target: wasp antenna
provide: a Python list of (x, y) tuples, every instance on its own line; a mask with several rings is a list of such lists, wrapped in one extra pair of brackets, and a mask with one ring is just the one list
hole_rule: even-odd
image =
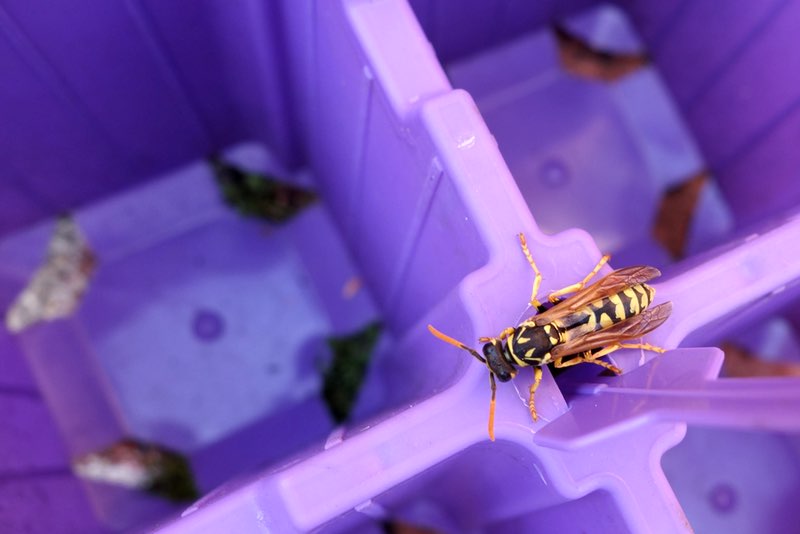
[(490, 379), (491, 393), (490, 410), (489, 412), (488, 429), (490, 439), (493, 443), (495, 441), (494, 428), (495, 409), (496, 403), (496, 383), (494, 375), (495, 374), (490, 372), (489, 375)]
[(462, 349), (467, 351), (471, 354), (482, 363), (485, 364), (486, 360), (476, 351), (473, 349), (454, 339), (439, 331), (431, 325), (429, 323), (428, 329), (434, 336), (443, 341)]

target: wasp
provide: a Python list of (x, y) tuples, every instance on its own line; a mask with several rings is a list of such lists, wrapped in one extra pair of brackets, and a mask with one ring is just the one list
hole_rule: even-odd
[(467, 351), (489, 369), (491, 396), (488, 428), (490, 440), (494, 441), (494, 417), (496, 401), (496, 380), (507, 382), (514, 378), (521, 367), (533, 366), (534, 379), (529, 391), (529, 410), (534, 422), (538, 419), (534, 401), (535, 393), (542, 379), (542, 367), (552, 363), (558, 369), (583, 363), (595, 364), (619, 375), (622, 370), (600, 358), (622, 348), (641, 349), (664, 353), (664, 349), (645, 343), (624, 343), (646, 335), (666, 321), (672, 310), (671, 301), (650, 308), (656, 290), (645, 283), (661, 274), (658, 269), (648, 266), (634, 266), (616, 270), (587, 287), (589, 282), (609, 260), (610, 256), (604, 255), (591, 272), (581, 281), (548, 294), (549, 306), (537, 301), (542, 276), (528, 248), (524, 234), (520, 233), (519, 240), (523, 253), (535, 273), (530, 303), (538, 313), (517, 326), (504, 329), (497, 337), (481, 337), (483, 356), (471, 348), (428, 325), (429, 331), (439, 339)]

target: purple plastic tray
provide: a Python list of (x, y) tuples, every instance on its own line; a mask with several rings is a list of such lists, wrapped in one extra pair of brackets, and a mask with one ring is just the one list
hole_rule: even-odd
[[(250, 1), (238, 3), (204, 0), (192, 8), (158, 1), (40, 11), (21, 1), (0, 7), (1, 63), (14, 81), (0, 91), (5, 125), (0, 196), (0, 304), (7, 306), (41, 260), (54, 215), (70, 209), (99, 257), (98, 271), (77, 315), (14, 335), (0, 331), (0, 398), (11, 432), (3, 437), (1, 530), (96, 532), (148, 529), (163, 533), (210, 532), (379, 531), (379, 520), (398, 519), (448, 532), (573, 531), (617, 532), (784, 531), (800, 521), (796, 507), (783, 505), (799, 488), (800, 380), (787, 378), (718, 379), (723, 353), (705, 346), (736, 336), (760, 352), (781, 339), (787, 354), (800, 355), (793, 333), (800, 271), (797, 160), (791, 135), (800, 95), (789, 49), (800, 14), (797, 2), (689, 2), (621, 1), (618, 8), (588, 2)], [(580, 280), (604, 251), (614, 252), (613, 267), (642, 261), (663, 268), (656, 301), (673, 301), (673, 316), (647, 339), (673, 350), (662, 356), (626, 350), (611, 358), (626, 373), (612, 379), (580, 366), (554, 379), (547, 370), (536, 400), (541, 419), (533, 424), (524, 401), (531, 373), (499, 387), (495, 444), (485, 435), (489, 393), (485, 368), (428, 334), (427, 323), (467, 343), (517, 322), (525, 313), (533, 275), (515, 239), (522, 230), (544, 275), (542, 293)], [(152, 496), (72, 478), (68, 458), (107, 445), (126, 434), (163, 443), (188, 456), (205, 497), (179, 509)], [(249, 169), (274, 173), (317, 190), (323, 200), (284, 227), (271, 228), (239, 218), (222, 204), (202, 157), (245, 140), (226, 155)], [(351, 331), (378, 316), (386, 328), (351, 424), (335, 429), (318, 395), (324, 337)], [(613, 84), (580, 79), (562, 71), (548, 23), (555, 20), (609, 51), (646, 50), (653, 64)], [(706, 188), (690, 231), (687, 260), (675, 265), (650, 237), (649, 228), (664, 190), (706, 168), (720, 188)], [(354, 277), (365, 285), (353, 298), (341, 290)], [(781, 337), (770, 329), (776, 319), (789, 327)]]

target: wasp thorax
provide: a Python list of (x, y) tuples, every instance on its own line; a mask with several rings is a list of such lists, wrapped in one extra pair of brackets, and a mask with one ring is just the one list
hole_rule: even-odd
[(517, 357), (531, 365), (538, 365), (546, 360), (552, 348), (560, 342), (559, 332), (555, 329), (553, 325), (548, 324), (540, 326), (529, 326), (518, 329), (513, 338), (512, 350)]
[(498, 340), (494, 340), (483, 345), (483, 353), (486, 360), (486, 364), (490, 371), (495, 374), (498, 380), (502, 382), (506, 382), (512, 379), (516, 375), (516, 370), (507, 360), (504, 355), (503, 343)]
[(535, 352), (540, 352), (544, 353), (549, 352), (558, 341), (558, 335), (550, 325), (545, 325), (543, 326), (533, 328), (530, 333), (531, 337), (531, 344), (538, 350)]

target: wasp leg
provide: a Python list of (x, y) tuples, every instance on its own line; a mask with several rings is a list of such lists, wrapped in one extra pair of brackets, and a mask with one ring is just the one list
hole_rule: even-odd
[(496, 400), (496, 383), (495, 379), (494, 374), (489, 372), (491, 392), (490, 408), (488, 424), (488, 433), (491, 441), (495, 442), (494, 425), (495, 416)]
[(503, 341), (510, 335), (514, 333), (515, 329), (514, 327), (508, 327), (501, 332), (496, 338), (486, 337), (480, 337), (478, 340), (479, 342), (484, 343), (492, 341), (493, 339), (497, 339)]
[(620, 348), (627, 349), (640, 349), (647, 350), (661, 354), (666, 352), (666, 349), (646, 343), (630, 344), (624, 344), (624, 343), (620, 345)]
[(574, 293), (583, 289), (590, 279), (596, 275), (599, 271), (610, 259), (610, 255), (606, 254), (599, 261), (593, 269), (584, 279), (579, 282), (553, 292), (548, 295), (548, 300), (554, 304), (561, 300), (557, 297), (570, 293)]
[(604, 348), (598, 352), (592, 354), (591, 357), (592, 360), (605, 356), (620, 349), (638, 349), (649, 350), (658, 353), (663, 353), (667, 350), (656, 346), (645, 343), (630, 344), (616, 343)]
[(535, 408), (534, 397), (537, 390), (540, 384), (542, 377), (542, 371), (541, 367), (534, 367), (534, 381), (530, 387), (529, 394), (529, 410), (533, 420), (536, 421), (538, 420), (538, 415)]
[(523, 233), (519, 233), (519, 238), (522, 251), (535, 274), (532, 290), (530, 301), (531, 305), (541, 312), (543, 311), (542, 304), (537, 299), (540, 286), (542, 280), (542, 276), (528, 248), (526, 239)]
[(618, 375), (622, 373), (620, 369), (613, 365), (601, 360), (596, 359), (598, 355), (587, 352), (583, 353), (583, 354), (566, 361), (562, 357), (554, 361), (554, 366), (558, 368), (563, 368), (576, 365), (580, 363), (591, 363), (602, 367)]

